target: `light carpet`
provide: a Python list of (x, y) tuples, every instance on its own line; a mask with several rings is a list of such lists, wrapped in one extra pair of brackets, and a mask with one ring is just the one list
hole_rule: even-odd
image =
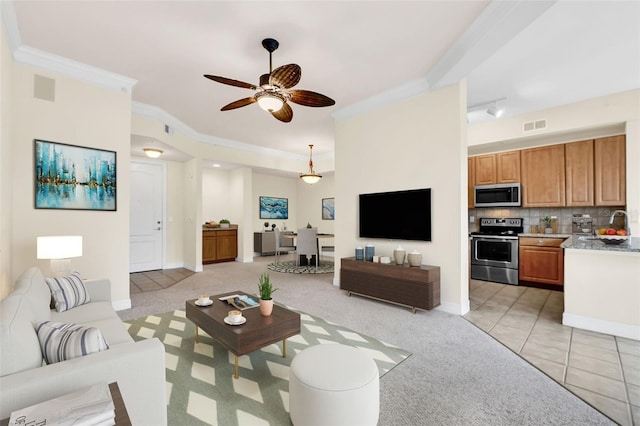
[(168, 417), (169, 425), (290, 425), (288, 399), (289, 365), (295, 354), (312, 345), (340, 343), (356, 347), (364, 351), (375, 361), (382, 376), (410, 356), (410, 352), (346, 328), (299, 311), (301, 315), (301, 334), (287, 339), (287, 358), (282, 358), (281, 343), (272, 345), (239, 358), (239, 379), (233, 379), (234, 355), (200, 329), (200, 343), (194, 345), (195, 326), (186, 318), (184, 310), (176, 310), (171, 312), (143, 317), (125, 322), (129, 332), (135, 340), (157, 337), (164, 343), (166, 354)]
[(317, 268), (315, 264), (297, 266), (295, 261), (283, 261), (285, 262), (272, 263), (268, 264), (267, 268), (273, 271), (285, 273), (306, 274), (325, 274), (334, 272), (334, 261), (328, 262), (320, 261)]

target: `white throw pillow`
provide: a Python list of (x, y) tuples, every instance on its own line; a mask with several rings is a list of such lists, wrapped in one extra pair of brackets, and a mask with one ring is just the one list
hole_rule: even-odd
[(109, 346), (99, 329), (92, 327), (48, 321), (35, 321), (34, 325), (40, 344), (45, 363), (50, 364), (74, 358), (109, 349)]
[(78, 272), (75, 272), (66, 277), (54, 278), (46, 278), (46, 282), (51, 292), (55, 308), (57, 312), (62, 312), (83, 304), (90, 302), (90, 296)]

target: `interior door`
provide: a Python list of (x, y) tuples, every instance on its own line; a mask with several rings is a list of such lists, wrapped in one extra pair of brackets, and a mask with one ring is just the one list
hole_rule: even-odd
[(130, 219), (130, 272), (137, 272), (162, 269), (163, 242), (163, 225), (164, 187), (163, 183), (165, 178), (164, 166), (160, 164), (155, 164), (132, 161), (130, 166), (131, 188)]

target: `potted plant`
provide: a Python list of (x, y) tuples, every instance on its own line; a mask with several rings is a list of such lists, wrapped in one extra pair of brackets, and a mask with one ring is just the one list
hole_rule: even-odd
[(265, 232), (268, 231), (269, 231), (269, 225), (270, 225), (268, 221), (267, 221), (265, 222), (264, 223), (264, 228)]
[(541, 222), (543, 225), (544, 229), (544, 233), (552, 233), (552, 219), (550, 216), (546, 216), (542, 218), (541, 217)]
[(230, 224), (230, 221), (226, 219), (221, 219), (219, 222), (221, 228), (229, 228)]
[(311, 229), (312, 227), (310, 223), (308, 222), (306, 226), (307, 229)]
[(278, 290), (277, 288), (274, 289), (271, 284), (269, 274), (263, 273), (260, 277), (258, 283), (258, 288), (260, 297), (259, 304), (260, 311), (263, 316), (270, 316), (272, 312), (273, 308), (273, 304), (272, 293)]

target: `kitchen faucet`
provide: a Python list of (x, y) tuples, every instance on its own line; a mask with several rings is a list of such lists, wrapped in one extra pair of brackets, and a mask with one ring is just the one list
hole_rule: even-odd
[(628, 228), (628, 217), (629, 217), (627, 212), (623, 210), (616, 210), (612, 213), (609, 224), (613, 224), (614, 220), (615, 217), (617, 213), (621, 213), (625, 215), (625, 228), (623, 229), (627, 230)]

